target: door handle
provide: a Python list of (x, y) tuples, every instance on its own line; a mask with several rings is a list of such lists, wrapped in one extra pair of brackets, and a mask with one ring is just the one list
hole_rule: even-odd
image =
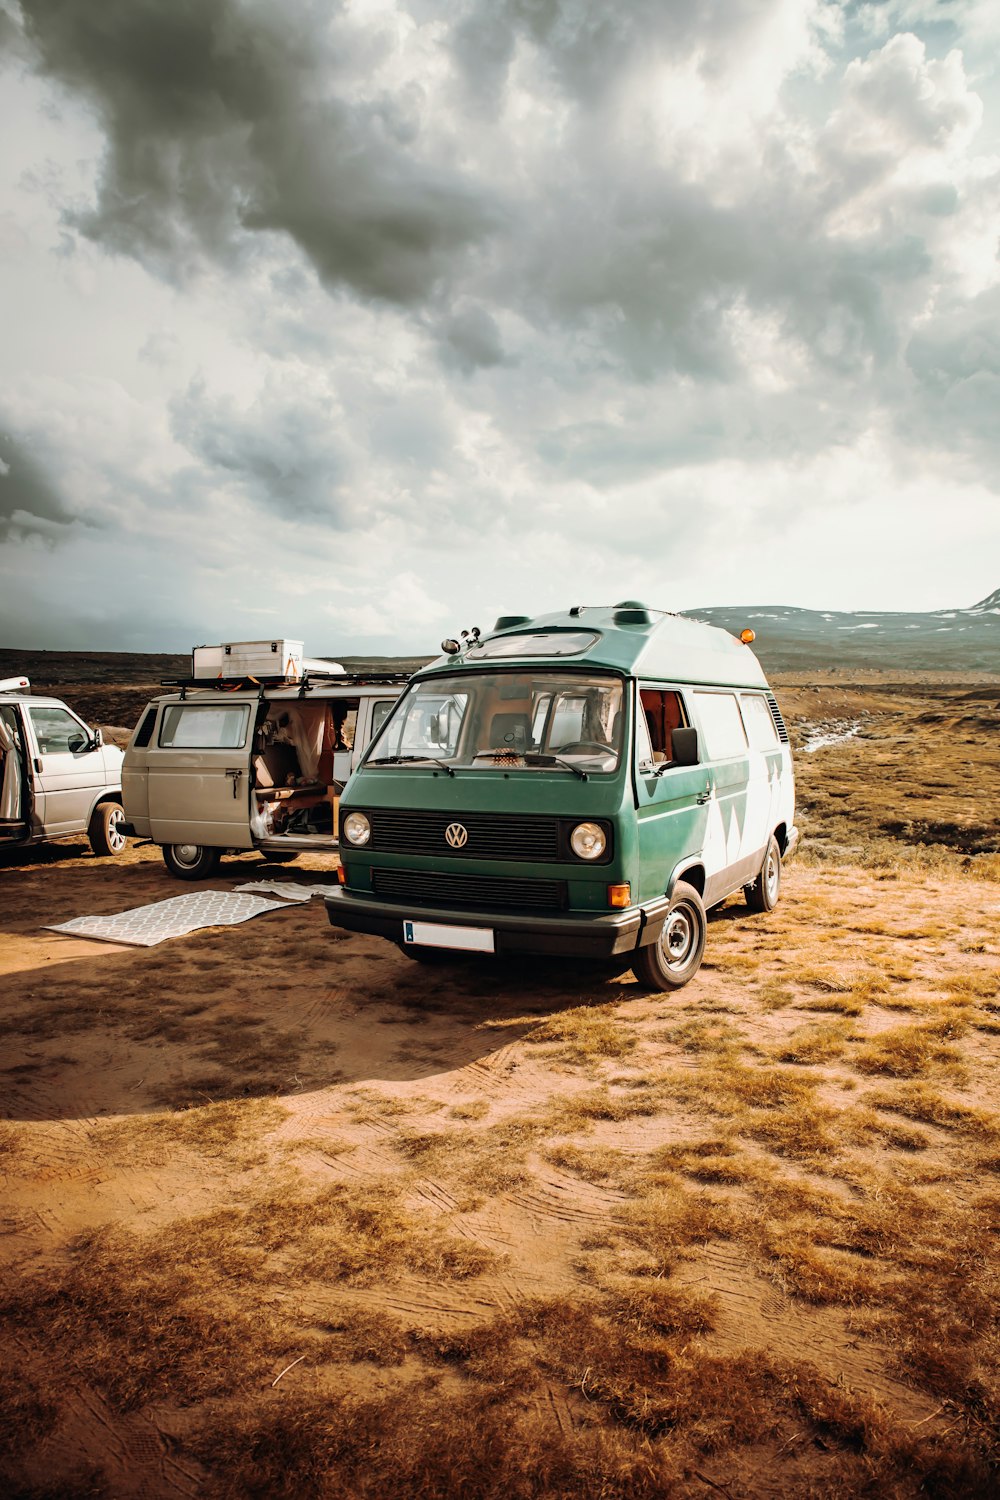
[(697, 804), (702, 805), (708, 802), (711, 798), (712, 793), (711, 789), (708, 789), (697, 795), (696, 800)]
[(237, 768), (233, 769), (226, 769), (225, 776), (232, 779), (233, 795), (235, 800), (238, 796), (238, 784), (243, 773), (242, 769)]

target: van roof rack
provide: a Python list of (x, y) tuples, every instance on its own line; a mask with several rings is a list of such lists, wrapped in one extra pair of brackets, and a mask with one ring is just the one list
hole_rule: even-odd
[(300, 696), (305, 696), (311, 689), (323, 686), (373, 686), (405, 684), (413, 674), (404, 672), (338, 673), (317, 673), (306, 671), (300, 679), (281, 677), (248, 676), (242, 679), (202, 678), (183, 678), (161, 679), (161, 687), (178, 691), (184, 696), (189, 689), (227, 693), (257, 690), (259, 696), (269, 689), (297, 689)]

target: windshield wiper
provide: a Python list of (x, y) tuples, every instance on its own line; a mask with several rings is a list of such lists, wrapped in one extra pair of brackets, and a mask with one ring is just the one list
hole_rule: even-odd
[(381, 757), (369, 763), (375, 767), (383, 765), (408, 763), (417, 764), (425, 764), (444, 769), (450, 776), (454, 777), (456, 773), (452, 766), (447, 760), (426, 755), (393, 755)]
[(556, 755), (539, 752), (526, 752), (521, 756), (526, 764), (558, 767), (570, 771), (584, 781), (588, 780), (588, 774), (575, 764)]

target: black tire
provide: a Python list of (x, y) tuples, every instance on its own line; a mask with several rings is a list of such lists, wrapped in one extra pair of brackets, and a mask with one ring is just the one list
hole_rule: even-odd
[(221, 853), (219, 849), (184, 843), (182, 844), (162, 846), (162, 854), (168, 870), (176, 878), (193, 881), (210, 877), (215, 871), (220, 861)]
[(655, 992), (679, 990), (697, 974), (704, 952), (707, 925), (704, 905), (697, 889), (684, 882), (678, 882), (673, 891), (670, 909), (656, 941), (636, 951), (632, 969), (638, 983), (642, 988)]
[(268, 863), (284, 864), (294, 862), (299, 856), (299, 851), (294, 851), (268, 852), (260, 850), (263, 860)]
[(776, 838), (772, 835), (769, 840), (761, 868), (755, 881), (744, 887), (744, 896), (749, 910), (756, 913), (764, 913), (772, 911), (777, 904), (780, 896), (782, 865), (780, 848)]
[(125, 820), (123, 808), (118, 802), (107, 802), (99, 805), (94, 811), (88, 829), (88, 837), (94, 854), (99, 857), (115, 857), (121, 855), (127, 847), (127, 837), (121, 830)]

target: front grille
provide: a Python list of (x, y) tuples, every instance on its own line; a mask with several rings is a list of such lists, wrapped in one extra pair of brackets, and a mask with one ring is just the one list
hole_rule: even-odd
[(785, 744), (789, 743), (789, 736), (776, 700), (772, 695), (766, 694), (766, 700), (780, 741)]
[[(551, 863), (560, 860), (559, 820), (549, 817), (418, 811), (410, 809), (375, 809), (367, 811), (372, 830), (368, 848), (374, 851), (408, 854)], [(460, 823), (468, 833), (467, 842), (459, 849), (449, 847), (444, 831), (453, 823)]]
[(372, 869), (372, 886), (376, 895), (404, 900), (415, 905), (497, 908), (520, 908), (536, 910), (561, 910), (567, 905), (565, 883), (557, 880), (515, 879), (448, 874), (436, 874), (394, 869)]

